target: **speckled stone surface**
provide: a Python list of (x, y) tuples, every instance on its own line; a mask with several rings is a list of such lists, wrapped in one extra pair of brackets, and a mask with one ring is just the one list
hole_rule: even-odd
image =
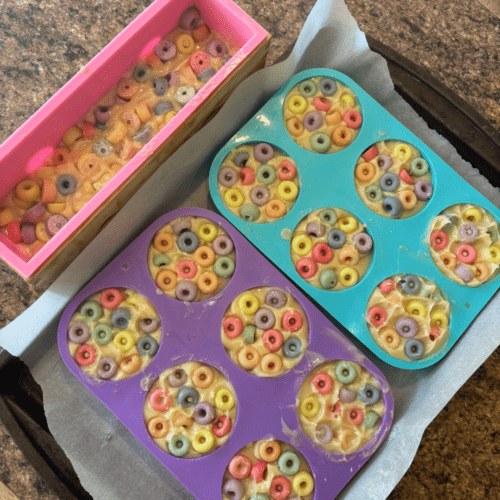
[[(0, 0), (0, 143), (4, 140), (149, 4), (152, 0), (86, 0), (82, 3), (71, 0)], [(500, 131), (500, 20), (476, 0), (466, 2), (455, 0), (345, 0), (363, 31), (425, 68), (482, 114)], [(444, 409), (426, 431), (417, 455), (408, 472), (390, 496), (390, 500), (437, 499), (500, 499), (500, 351), (498, 348)], [(298, 35), (315, 2), (311, 0), (283, 0), (279, 2), (267, 2), (263, 0), (235, 1), (274, 36), (267, 63), (271, 65)], [(0, 425), (0, 479), (22, 500), (51, 500), (56, 498), (37, 476)], [(43, 289), (27, 285), (0, 261), (0, 328), (20, 314), (42, 293)]]

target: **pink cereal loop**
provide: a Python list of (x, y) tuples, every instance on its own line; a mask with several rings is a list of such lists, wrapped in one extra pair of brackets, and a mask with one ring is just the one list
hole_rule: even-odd
[(253, 464), (251, 471), (251, 478), (254, 482), (259, 483), (263, 481), (264, 479), (265, 472), (267, 471), (267, 463), (263, 460), (259, 460)]
[(288, 310), (283, 314), (281, 322), (284, 329), (288, 331), (294, 332), (299, 330), (303, 325), (303, 318), (301, 314), (296, 310)]
[(299, 260), (296, 265), (296, 269), (299, 274), (302, 278), (307, 279), (312, 278), (316, 274), (317, 270), (317, 266), (316, 262), (312, 259), (307, 257)]
[(209, 68), (211, 66), (210, 55), (203, 51), (199, 50), (191, 54), (189, 58), (189, 64), (194, 73), (198, 74), (204, 70)]
[(239, 175), (240, 175), (241, 183), (243, 185), (250, 185), (254, 183), (255, 182), (256, 174), (254, 170), (252, 168), (248, 167), (243, 167), (245, 168), (242, 168)]
[(457, 247), (456, 252), (457, 259), (466, 264), (472, 264), (475, 260), (477, 255), (475, 248), (470, 245), (462, 244)]
[(231, 460), (228, 466), (228, 470), (231, 475), (236, 479), (244, 479), (248, 477), (252, 469), (252, 464), (249, 458), (242, 454), (236, 454)]
[(440, 331), (439, 327), (435, 326), (431, 326), (430, 333), (429, 337), (431, 341), (437, 340), (435, 339), (440, 336)]
[(274, 476), (271, 482), (270, 489), (270, 495), (273, 500), (283, 500), (288, 499), (291, 491), (291, 485), (289, 480), (283, 476)]
[(319, 111), (324, 111), (326, 112), (330, 110), (332, 104), (326, 98), (322, 97), (315, 97), (312, 102), (313, 106)]
[(350, 408), (346, 414), (347, 421), (357, 426), (361, 424), (363, 422), (364, 418), (363, 411), (359, 408)]
[(280, 349), (283, 343), (283, 336), (281, 332), (275, 329), (270, 329), (265, 331), (262, 337), (263, 343), (265, 348), (272, 352), (276, 351)]
[(285, 160), (280, 163), (278, 170), (278, 175), (279, 179), (283, 181), (288, 180), (292, 180), (295, 178), (296, 174), (296, 168), (294, 164), (287, 160)]
[(333, 380), (328, 374), (324, 372), (320, 372), (314, 376), (312, 381), (313, 385), (319, 393), (323, 395), (327, 394), (332, 391), (333, 385)]
[(362, 118), (360, 114), (360, 113), (355, 110), (351, 109), (346, 112), (343, 117), (343, 121), (345, 121), (348, 127), (353, 129), (357, 129), (361, 126), (362, 122)]
[(380, 283), (379, 287), (382, 292), (382, 293), (386, 294), (390, 292), (395, 289), (395, 285), (394, 281), (390, 278), (388, 278)]
[(213, 434), (218, 437), (223, 437), (230, 432), (232, 427), (232, 423), (231, 418), (224, 415), (222, 415), (217, 418), (213, 424), (212, 429)]
[(333, 258), (333, 252), (327, 244), (323, 243), (317, 243), (313, 248), (312, 252), (312, 256), (314, 260), (320, 263), (329, 263)]
[(373, 159), (377, 157), (379, 154), (378, 148), (374, 145), (362, 154), (362, 158), (367, 162), (369, 162)]
[(88, 344), (83, 344), (76, 350), (75, 357), (76, 362), (81, 366), (88, 366), (95, 362), (96, 356), (96, 352), (95, 348)]
[(433, 249), (439, 251), (439, 250), (443, 250), (448, 244), (448, 238), (447, 234), (442, 231), (433, 231), (431, 234), (430, 238), (430, 242)]
[(177, 272), (180, 278), (185, 279), (190, 279), (196, 276), (198, 270), (197, 266), (193, 261), (186, 259), (179, 263), (177, 268)]
[(160, 388), (156, 388), (151, 394), (149, 398), (149, 402), (152, 408), (158, 411), (164, 412), (171, 406), (172, 400), (170, 394), (165, 390)]
[(241, 320), (237, 317), (233, 316), (229, 316), (224, 319), (223, 325), (224, 333), (228, 338), (233, 339), (237, 337), (242, 333), (243, 329), (243, 325)]
[(407, 170), (403, 168), (399, 173), (399, 177), (406, 183), (410, 185), (412, 185), (414, 184), (413, 180)]
[(385, 309), (379, 306), (375, 306), (370, 308), (368, 312), (368, 318), (370, 322), (373, 326), (377, 328), (381, 326), (386, 322), (387, 318), (387, 313)]

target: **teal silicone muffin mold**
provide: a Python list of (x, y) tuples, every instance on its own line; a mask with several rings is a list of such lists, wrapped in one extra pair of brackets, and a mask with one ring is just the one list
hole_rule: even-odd
[[(444, 357), (499, 288), (500, 280), (498, 276), (474, 289), (453, 281), (440, 272), (431, 258), (428, 245), (431, 221), (446, 208), (452, 205), (465, 203), (478, 205), (500, 220), (500, 211), (462, 178), (430, 149), (392, 116), (351, 79), (339, 72), (327, 69), (311, 69), (295, 75), (261, 108), (219, 152), (212, 164), (209, 180), (211, 196), (218, 210), (279, 268), (355, 336), (384, 361), (399, 368), (420, 369), (434, 364)], [(436, 285), (450, 305), (449, 337), (433, 355), (417, 360), (396, 359), (380, 348), (369, 333), (366, 321), (368, 300), (374, 289), (386, 278), (394, 275), (417, 275)], [(336, 207), (347, 210), (368, 226), (368, 231), (373, 240), (372, 262), (363, 279), (349, 288), (334, 291), (317, 288), (304, 280), (293, 265), (290, 255), (292, 233), (302, 219), (310, 213), (325, 207)], [(269, 143), (293, 158), (300, 173), (300, 195), (284, 218), (260, 224), (245, 221), (231, 213), (219, 195), (217, 177), (220, 166), (230, 151), (243, 142)], [(399, 219), (389, 218), (376, 214), (362, 202), (356, 190), (354, 173), (358, 159), (374, 144), (380, 141), (397, 141), (413, 145), (428, 163), (432, 178), (432, 194), (421, 211), (408, 218)], [(344, 149), (333, 154), (321, 154), (306, 150), (297, 144), (287, 131), (283, 116), (283, 106), (290, 91), (300, 82), (318, 76), (334, 79), (351, 89), (355, 94), (361, 110), (362, 124), (354, 141)]]

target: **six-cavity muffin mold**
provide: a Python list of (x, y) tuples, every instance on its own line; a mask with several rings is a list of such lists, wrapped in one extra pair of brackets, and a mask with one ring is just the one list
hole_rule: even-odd
[[(333, 498), (355, 474), (387, 436), (393, 419), (393, 401), (388, 384), (381, 372), (324, 317), (289, 280), (280, 273), (232, 226), (220, 216), (202, 209), (180, 209), (158, 219), (73, 298), (63, 314), (58, 328), (58, 344), (62, 358), (72, 373), (99, 399), (109, 408), (136, 437), (195, 497), (210, 500), (221, 499), (226, 470), (233, 457), (250, 443), (275, 440), (286, 444), (283, 451), (296, 449), (309, 465), (314, 483), (313, 499)], [(111, 289), (132, 290), (149, 300), (158, 313), (162, 336), (158, 350), (146, 368), (123, 380), (90, 376), (75, 361), (69, 348), (69, 330), (72, 317), (98, 292)], [(344, 362), (361, 367), (380, 390), (384, 411), (376, 421), (374, 437), (357, 450), (344, 453), (330, 453), (309, 439), (299, 423), (298, 402), (299, 389), (310, 372), (324, 362)], [(233, 244), (237, 258), (234, 272), (223, 290), (213, 297), (199, 301), (181, 301), (164, 293), (153, 281), (148, 271), (148, 250), (158, 231), (176, 220), (187, 220), (191, 218), (205, 218), (226, 234)], [(242, 370), (228, 355), (220, 337), (225, 315), (232, 302), (243, 295), (246, 299), (242, 306), (246, 308), (249, 290), (267, 303), (281, 329), (287, 327), (283, 336), (296, 337), (298, 326), (308, 325), (307, 343), (286, 346), (292, 359), (299, 352), (298, 363), (281, 375), (265, 377)], [(260, 313), (253, 338), (246, 334), (247, 345), (262, 340), (270, 317)], [(286, 468), (293, 495), (309, 489), (309, 476), (300, 477), (295, 481), (298, 491), (293, 490), (294, 475)], [(284, 346), (274, 351), (285, 359)], [(280, 291), (285, 293), (287, 299), (283, 305)], [(357, 422), (361, 432), (365, 423)], [(300, 311), (301, 319), (293, 311)], [(341, 398), (333, 391), (332, 397)]]
[[(313, 69), (294, 75), (220, 151), (213, 162), (209, 178), (211, 196), (218, 210), (291, 279), (383, 360), (395, 366), (408, 369), (424, 368), (437, 362), (447, 353), (498, 289), (500, 284), (498, 276), (483, 280), (479, 286), (472, 288), (442, 274), (433, 262), (429, 249), (433, 219), (451, 206), (459, 204), (478, 205), (499, 222), (500, 211), (478, 192), (466, 183), (459, 175), (393, 117), (354, 82), (341, 73), (326, 69)], [(436, 285), (450, 305), (448, 338), (436, 349), (419, 359), (393, 356), (383, 350), (370, 334), (366, 322), (369, 296), (383, 280), (396, 275), (418, 276)], [(225, 158), (243, 143), (264, 143), (286, 152), (295, 162), (300, 180), (298, 197), (288, 213), (271, 223), (255, 224), (235, 216), (219, 195), (217, 174)], [(329, 111), (318, 108), (317, 121), (326, 121), (336, 106), (336, 125), (357, 132), (351, 142), (337, 151), (320, 152), (301, 147), (287, 129), (288, 98), (301, 89), (315, 98), (328, 101)], [(337, 260), (341, 251), (352, 259), (364, 255), (349, 241), (349, 233), (333, 235), (327, 223), (308, 231), (305, 221), (315, 213), (332, 209), (347, 210), (355, 218), (368, 236), (361, 244), (361, 248), (369, 250), (370, 262), (363, 277), (349, 269), (345, 271)], [(338, 83), (336, 92), (343, 92), (347, 86), (355, 97), (339, 105), (335, 96), (320, 95), (322, 78)], [(483, 257), (491, 259), (500, 258), (500, 243), (491, 241), (487, 244), (494, 246)], [(485, 274), (484, 266), (476, 268), (473, 262), (461, 263), (470, 270), (466, 274)], [(317, 239), (328, 245), (314, 257), (313, 252)], [(314, 106), (306, 96), (306, 106), (299, 118), (304, 120), (310, 106)], [(356, 252), (346, 251), (344, 246), (353, 246)], [(349, 114), (346, 107), (350, 106), (357, 112)], [(306, 236), (300, 241), (294, 241), (297, 235)], [(470, 252), (465, 252), (459, 257), (468, 258)], [(470, 221), (455, 221), (460, 226)], [(315, 88), (309, 88), (311, 81)]]

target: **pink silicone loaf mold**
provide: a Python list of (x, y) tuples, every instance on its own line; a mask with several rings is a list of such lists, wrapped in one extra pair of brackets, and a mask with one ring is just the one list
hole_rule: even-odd
[[(113, 40), (26, 122), (0, 146), (0, 170), (4, 181), (0, 187), (0, 199), (4, 198), (18, 183), (42, 166), (46, 158), (53, 155), (64, 134), (79, 121), (122, 76), (155, 48), (162, 39), (175, 28), (182, 12), (194, 4), (192, 0), (157, 0)], [(234, 55), (164, 127), (73, 216), (43, 246), (35, 255), (31, 256), (11, 241), (3, 231), (0, 235), (0, 257), (24, 278), (31, 278), (68, 244), (71, 240), (129, 181), (192, 116), (201, 109), (220, 87), (230, 81), (232, 76), (242, 69), (249, 58), (266, 40), (268, 33), (235, 4), (224, 0), (200, 0), (194, 3), (211, 30), (223, 36), (230, 44), (241, 48)]]
[[(305, 296), (222, 217), (205, 210), (192, 208), (176, 210), (159, 218), (78, 293), (63, 313), (58, 330), (58, 345), (63, 360), (69, 369), (195, 497), (205, 500), (244, 500), (265, 495), (278, 498), (282, 491), (289, 491), (288, 497), (312, 500), (333, 499), (369, 458), (388, 435), (393, 417), (393, 401), (389, 386), (382, 373), (321, 314)], [(233, 273), (225, 287), (216, 295), (200, 300), (182, 301), (163, 292), (149, 275), (148, 250), (156, 234), (174, 221), (182, 221), (175, 230), (194, 239), (185, 223), (190, 219), (203, 218), (224, 231), (234, 246), (237, 257)], [(149, 352), (152, 340), (146, 346), (142, 336), (156, 333), (141, 333), (136, 345), (129, 348), (125, 356), (151, 356), (150, 362), (128, 377), (89, 376), (92, 365), (81, 367), (70, 348), (75, 341), (84, 346), (94, 338), (101, 340), (97, 323), (110, 315), (95, 304), (103, 298), (107, 307), (118, 305), (111, 312), (134, 308), (140, 296), (152, 303), (145, 316), (153, 320), (154, 311), (158, 312), (157, 328), (161, 325), (162, 337), (157, 350)], [(231, 341), (241, 340), (243, 348), (257, 346), (263, 373), (246, 371), (234, 362), (224, 340), (228, 333)], [(266, 371), (266, 352), (260, 345), (272, 329), (276, 337), (283, 330), (284, 345), (266, 347), (275, 360), (293, 361), (293, 368), (271, 377)], [(232, 317), (239, 317), (254, 328), (223, 328), (229, 306)], [(124, 311), (114, 314), (127, 319), (134, 330), (135, 319), (144, 319), (145, 315), (131, 312), (130, 317)], [(86, 339), (73, 327), (75, 321), (88, 324)], [(126, 303), (115, 304), (116, 290), (122, 291)], [(108, 360), (102, 363), (97, 352), (95, 363), (109, 364), (113, 351), (103, 353)], [(108, 345), (114, 344), (124, 333), (114, 331)], [(179, 247), (177, 238), (173, 248), (180, 251), (186, 242), (184, 237)], [(301, 335), (301, 327), (308, 324), (308, 334)], [(225, 259), (218, 247), (215, 259)], [(187, 248), (188, 253), (194, 258), (195, 248)], [(269, 473), (269, 482), (260, 480)], [(261, 443), (253, 453), (253, 443)]]

